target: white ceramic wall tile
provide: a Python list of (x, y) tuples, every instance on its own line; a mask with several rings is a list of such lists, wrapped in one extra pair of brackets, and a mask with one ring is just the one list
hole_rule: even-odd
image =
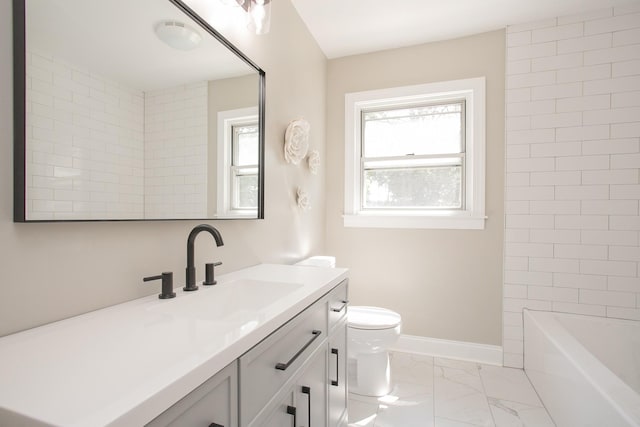
[[(27, 86), (27, 137), (29, 148), (27, 159), (27, 198), (36, 197), (38, 203), (30, 203), (30, 214), (36, 215), (37, 219), (118, 218), (141, 218), (143, 213), (142, 151), (143, 147), (143, 93), (126, 87), (74, 65), (53, 57), (33, 51), (28, 53), (27, 77), (31, 84)], [(127, 184), (123, 186), (100, 186), (101, 183)], [(128, 112), (124, 115), (119, 108), (125, 108)]]
[(603, 33), (608, 33), (627, 29), (640, 27), (640, 14), (634, 13), (633, 9), (629, 10), (619, 9), (620, 15), (609, 18), (598, 19), (585, 22), (584, 31), (585, 35)]
[[(507, 76), (507, 130), (506, 219), (504, 317), (504, 363), (508, 366), (522, 366), (522, 351), (518, 344), (520, 324), (514, 324), (514, 319), (524, 307), (612, 317), (637, 318), (640, 295), (639, 261), (640, 253), (640, 173), (640, 14), (637, 7), (599, 10), (537, 23), (523, 24), (508, 28), (507, 63), (514, 64), (514, 73)], [(509, 409), (498, 396), (491, 408), (495, 416), (508, 420)]]
[(625, 291), (632, 292), (636, 293), (636, 294), (640, 292), (640, 278), (618, 277), (611, 277), (608, 281), (608, 289), (614, 291)]
[(173, 218), (178, 217), (207, 218), (207, 187), (208, 87), (206, 82), (199, 82), (145, 93), (145, 136), (144, 140), (145, 158), (145, 213), (155, 218)]

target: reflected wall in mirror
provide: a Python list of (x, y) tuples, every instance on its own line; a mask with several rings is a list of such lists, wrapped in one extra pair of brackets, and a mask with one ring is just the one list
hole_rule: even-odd
[(181, 2), (177, 0), (14, 0), (15, 92), (16, 131), (15, 150), (15, 221), (263, 218), (264, 72)]

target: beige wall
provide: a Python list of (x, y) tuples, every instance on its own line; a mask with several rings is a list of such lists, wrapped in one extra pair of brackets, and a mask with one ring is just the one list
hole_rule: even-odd
[[(12, 146), (12, 41), (11, 1), (0, 0), (0, 166), (0, 335), (6, 334), (142, 296), (158, 292), (158, 284), (142, 283), (142, 276), (173, 270), (178, 286), (184, 283), (187, 234), (196, 223), (192, 221), (16, 224), (12, 222), (13, 187)], [(264, 221), (210, 221), (221, 231), (226, 246), (216, 249), (208, 236), (199, 237), (196, 250), (199, 279), (203, 275), (204, 260), (222, 260), (221, 272), (227, 272), (261, 262), (290, 262), (319, 251), (324, 247), (324, 173), (312, 177), (306, 170), (285, 164), (281, 152), (284, 130), (290, 120), (303, 116), (311, 122), (311, 145), (324, 155), (326, 59), (308, 33), (289, 1), (273, 1), (271, 33), (258, 37), (247, 33), (243, 28), (219, 27), (226, 36), (267, 72), (266, 131), (266, 201)], [(300, 214), (294, 204), (295, 187), (301, 184), (309, 190), (315, 206), (310, 212)], [(207, 7), (207, 0), (192, 0), (193, 7)]]
[[(459, 39), (331, 60), (328, 65), (327, 120), (328, 162), (332, 171), (327, 177), (327, 250), (337, 256), (338, 265), (351, 268), (350, 301), (358, 305), (378, 305), (398, 311), (403, 317), (403, 333), (411, 335), (501, 345), (501, 300), (503, 221), (504, 121), (505, 44), (503, 30)], [(404, 230), (343, 228), (344, 110), (344, 93), (473, 77), (485, 76), (487, 87), (487, 134), (486, 213), (488, 217), (485, 230)]]

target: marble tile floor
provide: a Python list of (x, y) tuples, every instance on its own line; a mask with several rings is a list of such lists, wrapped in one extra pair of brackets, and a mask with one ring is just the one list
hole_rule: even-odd
[(455, 427), (488, 426), (504, 427), (519, 426), (546, 427), (554, 424), (525, 374), (522, 370), (406, 353), (394, 352), (391, 356), (391, 370), (395, 385), (391, 393), (380, 398), (349, 394), (349, 427)]

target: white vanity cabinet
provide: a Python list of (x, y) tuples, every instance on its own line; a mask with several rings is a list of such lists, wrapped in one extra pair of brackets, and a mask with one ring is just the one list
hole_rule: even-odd
[(346, 279), (332, 290), (239, 358), (240, 390), (240, 427), (272, 426), (285, 427), (334, 427), (346, 425), (346, 327), (347, 283)]
[(238, 414), (237, 385), (237, 360), (230, 364), (146, 425), (148, 427), (180, 427), (184, 426), (203, 427), (236, 427), (238, 423), (237, 418)]

